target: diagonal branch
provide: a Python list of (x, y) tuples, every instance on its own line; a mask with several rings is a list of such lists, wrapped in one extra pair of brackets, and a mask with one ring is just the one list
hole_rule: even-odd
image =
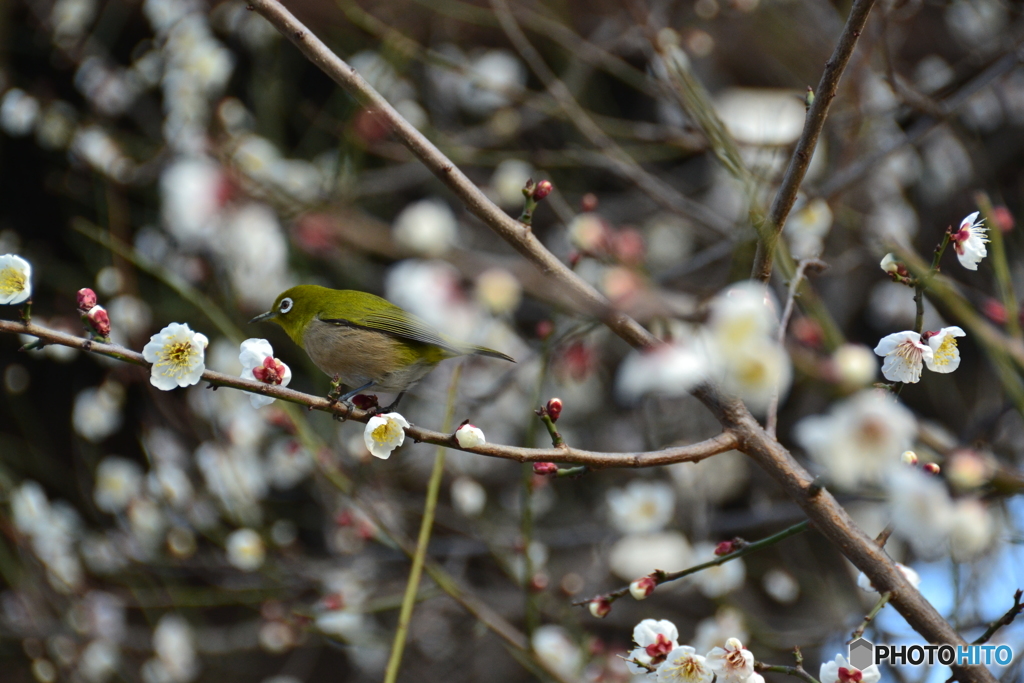
[[(553, 461), (580, 464), (596, 469), (614, 467), (649, 467), (682, 462), (697, 462), (712, 456), (735, 448), (739, 442), (729, 431), (695, 444), (664, 449), (658, 451), (623, 453), (603, 453), (566, 447), (541, 449), (525, 448), (486, 443), (472, 448), (462, 448), (452, 435), (426, 429), (413, 425), (404, 431), (415, 441), (524, 463)], [(218, 372), (206, 370), (201, 377), (215, 387), (227, 387), (264, 395), (359, 422), (367, 422), (374, 413), (356, 409), (349, 410), (340, 403), (283, 387), (270, 385)], [(0, 333), (24, 334), (36, 337), (47, 344), (56, 344), (111, 357), (132, 364), (149, 367), (142, 354), (116, 345), (97, 342), (31, 324), (0, 320)]]
[(803, 131), (791, 158), (779, 190), (762, 225), (757, 227), (760, 235), (751, 278), (765, 282), (770, 279), (776, 245), (787, 218), (794, 204), (799, 189), (808, 168), (831, 104), (836, 95), (840, 79), (852, 55), (875, 0), (855, 0), (845, 26), (831, 58), (827, 62), (817, 88), (814, 92), (814, 100), (807, 112)]

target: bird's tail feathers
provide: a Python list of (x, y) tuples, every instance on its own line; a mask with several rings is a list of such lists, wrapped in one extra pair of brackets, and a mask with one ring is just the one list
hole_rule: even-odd
[(472, 346), (469, 351), (473, 355), (485, 356), (502, 359), (511, 362), (516, 363), (515, 359), (503, 353), (486, 347), (476, 346)]

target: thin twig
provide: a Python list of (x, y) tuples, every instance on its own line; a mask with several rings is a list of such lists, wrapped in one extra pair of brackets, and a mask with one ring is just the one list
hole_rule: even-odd
[[(434, 520), (440, 488), (443, 477), (446, 450), (444, 446), (438, 446), (433, 467), (429, 482), (422, 520), (405, 593), (403, 599), (390, 655), (385, 674), (384, 683), (395, 683), (397, 678), (412, 616)], [(447, 432), (452, 428), (458, 386), (463, 364), (459, 363), (453, 371), (449, 386), (446, 412), (443, 429)]]
[(863, 634), (868, 626), (891, 599), (891, 593), (887, 592), (880, 595), (880, 597), (861, 623), (852, 633), (850, 641), (851, 642), (863, 636)]
[(985, 644), (1001, 627), (1011, 624), (1015, 619), (1024, 609), (1024, 605), (1021, 601), (1024, 591), (1018, 589), (1014, 595), (1014, 604), (1004, 615), (990, 625), (982, 635), (971, 643), (975, 645)]
[[(674, 572), (665, 572), (658, 569), (650, 575), (658, 585), (683, 578), (709, 568), (721, 565), (780, 542), (790, 537), (806, 531), (810, 526), (810, 520), (805, 520), (773, 535), (751, 543), (746, 543), (739, 549), (727, 554), (719, 556), (707, 562)], [(615, 591), (574, 602), (574, 606), (587, 605), (595, 600), (604, 599), (610, 603), (630, 593), (630, 587), (626, 586)]]
[[(679, 462), (696, 462), (725, 451), (735, 449), (738, 443), (736, 437), (726, 432), (700, 443), (657, 451), (630, 453), (601, 453), (571, 448), (532, 449), (492, 444), (488, 443), (470, 448), (461, 448), (452, 435), (429, 430), (412, 425), (404, 431), (415, 441), (521, 462), (544, 462), (555, 461), (587, 465), (595, 469), (607, 467), (648, 467)], [(202, 375), (202, 379), (214, 386), (222, 386), (260, 394), (360, 422), (367, 422), (374, 414), (355, 408), (350, 409), (339, 403), (279, 386), (275, 386), (207, 370)], [(35, 336), (47, 344), (56, 344), (95, 353), (145, 367), (149, 366), (140, 353), (116, 345), (99, 343), (32, 324), (0, 320), (0, 332)]]
[[(781, 345), (784, 343), (788, 326), (793, 310), (799, 287), (808, 267), (813, 265), (820, 267), (825, 264), (817, 259), (801, 259), (798, 263), (796, 271), (789, 284), (786, 301), (777, 334), (777, 343)], [(776, 386), (767, 412), (766, 423), (766, 431), (772, 438), (776, 437), (779, 402), (779, 390)]]
[(683, 195), (666, 183), (646, 171), (596, 124), (590, 115), (581, 107), (567, 87), (550, 68), (530, 42), (514, 18), (506, 0), (490, 0), (501, 27), (517, 50), (566, 113), (569, 119), (588, 140), (602, 151), (618, 174), (634, 182), (636, 186), (665, 208), (685, 215), (727, 236), (734, 232), (731, 223), (712, 212), (703, 205)]
[(832, 56), (827, 62), (818, 85), (814, 92), (814, 101), (808, 109), (803, 130), (789, 163), (779, 190), (762, 225), (758, 226), (760, 234), (751, 278), (767, 283), (771, 276), (775, 248), (786, 220), (792, 208), (812, 157), (831, 104), (836, 95), (840, 79), (852, 55), (875, 0), (855, 0), (846, 23)]

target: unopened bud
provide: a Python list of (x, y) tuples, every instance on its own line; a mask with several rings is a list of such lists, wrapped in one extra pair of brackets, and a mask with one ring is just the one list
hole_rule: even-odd
[(993, 208), (992, 213), (993, 221), (1002, 233), (1006, 233), (1012, 230), (1015, 225), (1015, 221), (1013, 215), (1006, 206), (998, 206)]
[(733, 541), (722, 541), (716, 545), (714, 552), (715, 556), (721, 556), (729, 554), (735, 551), (735, 545)]
[(542, 320), (536, 324), (535, 332), (537, 337), (542, 340), (546, 339), (554, 332), (554, 324), (549, 320)]
[(539, 201), (547, 197), (553, 191), (553, 184), (548, 180), (541, 180), (535, 187), (532, 194), (534, 200)]
[(558, 468), (556, 464), (552, 462), (535, 462), (533, 465), (533, 470), (535, 474), (542, 475), (552, 475), (557, 473)]
[(103, 337), (108, 337), (111, 330), (111, 325), (107, 311), (99, 305), (95, 305), (88, 310), (87, 317), (90, 324), (96, 332), (98, 334)]
[(918, 457), (914, 451), (908, 450), (903, 452), (901, 456), (901, 460), (904, 464), (912, 466), (918, 464)]
[(559, 398), (551, 398), (546, 405), (546, 411), (552, 421), (553, 422), (557, 421), (563, 409), (563, 401)]
[(989, 298), (982, 303), (982, 313), (993, 322), (1001, 325), (1006, 323), (1007, 319), (1007, 314), (1005, 306), (997, 300)]
[(378, 406), (379, 405), (377, 396), (373, 394), (358, 394), (350, 399), (352, 404), (363, 410), (369, 410)]
[(333, 593), (326, 596), (322, 599), (321, 604), (325, 610), (331, 611), (335, 611), (343, 609), (345, 605), (344, 599), (342, 593)]
[(880, 266), (883, 271), (890, 274), (897, 273), (900, 265), (895, 255), (891, 253), (887, 253), (880, 262)]
[(922, 466), (922, 470), (926, 473), (932, 475), (936, 475), (940, 474), (941, 470), (940, 466), (936, 463), (926, 463)]
[(537, 572), (532, 578), (530, 582), (530, 589), (536, 592), (541, 592), (547, 589), (550, 582), (550, 580), (547, 574), (543, 572)]
[(649, 576), (645, 576), (630, 583), (629, 588), (630, 593), (635, 600), (642, 600), (649, 596), (656, 588), (657, 583), (653, 577)]
[(609, 600), (603, 597), (591, 600), (588, 604), (588, 607), (592, 615), (598, 618), (604, 618), (611, 612), (611, 604)]
[(598, 206), (598, 198), (596, 194), (592, 193), (587, 193), (581, 198), (580, 207), (582, 212), (592, 212), (596, 210)]
[(97, 305), (97, 297), (94, 291), (89, 288), (82, 288), (77, 293), (77, 306), (79, 311), (84, 314), (88, 313), (91, 309)]

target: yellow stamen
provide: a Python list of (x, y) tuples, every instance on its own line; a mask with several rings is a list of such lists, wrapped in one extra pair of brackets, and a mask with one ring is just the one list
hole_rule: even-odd
[(155, 363), (155, 368), (166, 368), (161, 370), (161, 374), (173, 377), (180, 377), (191, 371), (194, 365), (193, 360), (198, 354), (191, 341), (186, 340), (170, 343), (161, 350), (160, 360)]
[(934, 351), (934, 355), (933, 364), (939, 366), (945, 366), (951, 363), (955, 358), (957, 351), (957, 345), (955, 337), (950, 334), (945, 336), (938, 349)]
[(0, 293), (9, 295), (21, 292), (25, 289), (26, 281), (24, 274), (13, 267), (9, 266), (0, 271)]
[(385, 445), (395, 440), (402, 433), (402, 428), (396, 420), (388, 419), (383, 423), (372, 430), (371, 435), (375, 443), (381, 445)]
[(685, 655), (662, 665), (662, 669), (670, 680), (675, 679), (685, 681), (695, 681), (700, 679), (705, 671), (704, 667), (693, 655)]

